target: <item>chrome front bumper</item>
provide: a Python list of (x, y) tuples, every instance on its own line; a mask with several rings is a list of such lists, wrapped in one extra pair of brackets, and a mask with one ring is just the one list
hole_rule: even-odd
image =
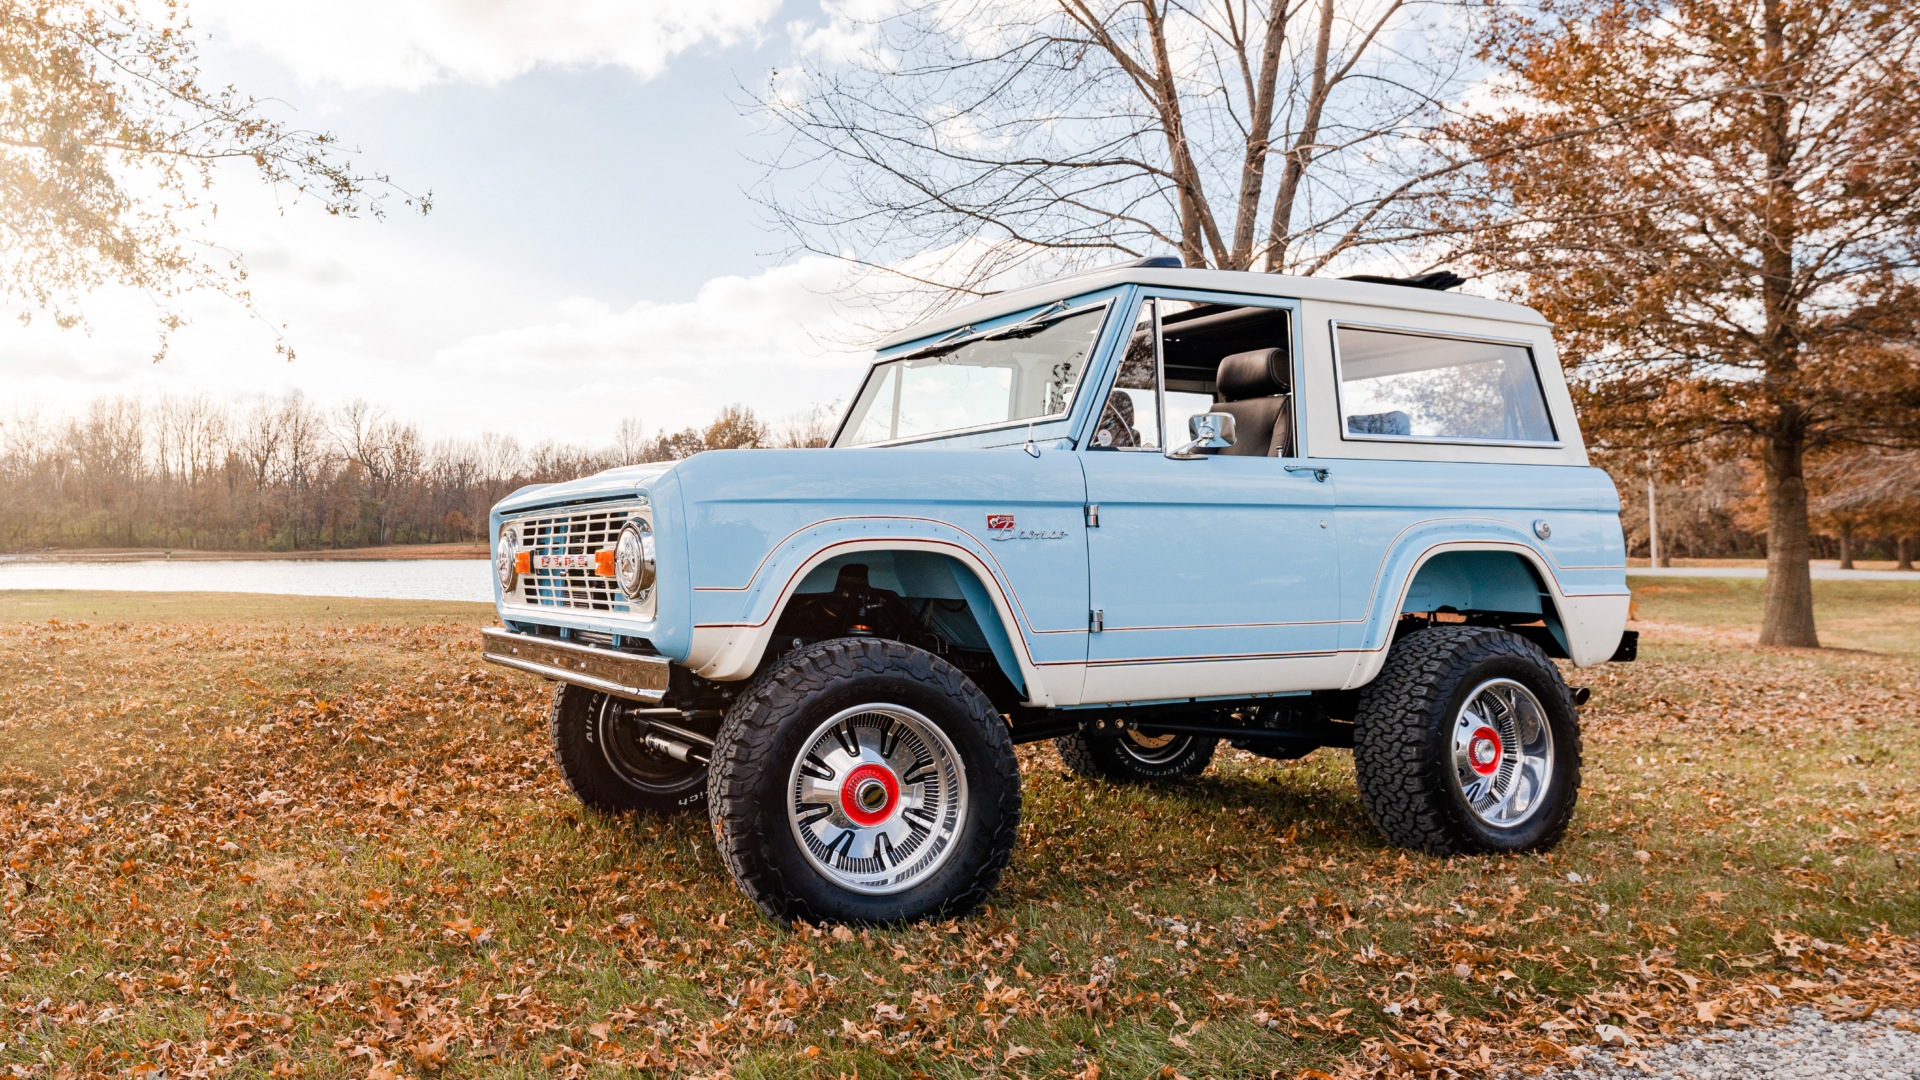
[(668, 688), (671, 663), (666, 658), (639, 655), (512, 632), (498, 627), (482, 628), (482, 659), (503, 666), (649, 705), (661, 702)]

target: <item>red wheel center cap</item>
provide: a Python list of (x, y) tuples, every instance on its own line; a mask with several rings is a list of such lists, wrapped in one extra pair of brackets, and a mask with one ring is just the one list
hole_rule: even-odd
[(1469, 764), (1479, 775), (1489, 775), (1496, 771), (1499, 765), (1502, 753), (1502, 746), (1498, 735), (1492, 728), (1483, 726), (1472, 734), (1469, 740), (1467, 749)]
[(841, 790), (841, 806), (846, 817), (861, 827), (871, 827), (886, 821), (893, 813), (899, 801), (899, 783), (892, 771), (880, 765), (869, 763), (855, 768), (847, 777)]

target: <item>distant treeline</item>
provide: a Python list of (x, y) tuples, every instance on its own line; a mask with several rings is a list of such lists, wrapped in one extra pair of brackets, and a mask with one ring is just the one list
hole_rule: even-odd
[[(621, 421), (608, 444), (522, 443), (513, 436), (485, 431), (474, 438), (425, 439), (417, 427), (359, 401), (328, 411), (297, 395), (234, 406), (205, 396), (96, 399), (74, 416), (51, 417), (27, 412), (0, 419), (0, 551), (107, 546), (214, 550), (283, 550), (480, 540), (491, 505), (522, 484), (562, 481), (624, 464), (680, 459), (709, 448), (824, 446), (833, 419), (819, 406), (799, 418), (769, 425), (744, 406), (729, 406), (709, 426), (644, 437), (638, 420)], [(1817, 459), (1808, 472), (1816, 558), (1893, 558), (1910, 565), (1920, 527), (1920, 452), (1853, 452)], [(1663, 555), (1682, 557), (1764, 556), (1765, 528), (1755, 470), (1736, 461), (1664, 478), (1658, 484)], [(1606, 461), (1620, 482), (1629, 551), (1648, 554), (1646, 483), (1630, 458)]]
[(482, 540), (488, 509), (522, 484), (561, 481), (626, 464), (679, 459), (710, 448), (824, 445), (830, 421), (823, 407), (781, 425), (768, 425), (743, 406), (728, 407), (708, 427), (646, 437), (636, 420), (621, 421), (610, 443), (600, 446), (543, 441), (527, 447), (507, 433), (427, 440), (418, 427), (359, 400), (329, 412), (297, 394), (238, 406), (204, 396), (103, 397), (73, 416), (55, 417), (20, 411), (0, 423), (0, 549), (139, 547), (214, 550), (288, 550)]
[[(1920, 451), (1886, 451), (1839, 446), (1811, 458), (1806, 471), (1813, 557), (1851, 564), (1855, 560), (1895, 560), (1901, 568), (1911, 568), (1920, 531)], [(1727, 558), (1766, 557), (1767, 543), (1763, 483), (1754, 466), (1728, 455), (1656, 479), (1662, 558)], [(1595, 459), (1616, 478), (1622, 498), (1622, 522), (1630, 555), (1649, 556), (1648, 494), (1642, 455), (1600, 452)]]

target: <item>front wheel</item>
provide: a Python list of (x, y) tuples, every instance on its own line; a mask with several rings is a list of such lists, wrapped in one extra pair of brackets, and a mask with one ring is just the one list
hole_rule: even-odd
[(647, 724), (633, 715), (630, 704), (605, 694), (563, 683), (555, 687), (549, 710), (549, 727), (556, 763), (567, 786), (584, 805), (607, 812), (641, 811), (664, 814), (683, 812), (701, 807), (706, 801), (707, 765), (681, 760), (647, 745)]
[(1361, 796), (1375, 825), (1391, 843), (1437, 854), (1538, 851), (1557, 845), (1570, 824), (1580, 784), (1582, 745), (1577, 713), (1561, 673), (1533, 642), (1505, 630), (1454, 625), (1432, 627), (1407, 635), (1393, 645), (1381, 674), (1362, 690), (1355, 727), (1355, 763)]
[(965, 913), (980, 904), (996, 885), (1017, 837), (1021, 780), (1006, 724), (966, 675), (934, 655), (896, 642), (864, 637), (825, 641), (792, 653), (756, 677), (729, 711), (716, 742), (708, 806), (720, 854), (743, 891), (774, 920), (820, 922), (896, 923)]

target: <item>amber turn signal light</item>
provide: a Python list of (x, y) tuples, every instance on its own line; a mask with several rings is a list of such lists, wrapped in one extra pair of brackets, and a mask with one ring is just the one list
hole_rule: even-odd
[(531, 573), (531, 552), (519, 552), (514, 554), (514, 564), (516, 572), (520, 574)]
[(595, 573), (600, 576), (614, 577), (616, 573), (615, 566), (617, 548), (607, 548), (594, 553), (596, 562)]

